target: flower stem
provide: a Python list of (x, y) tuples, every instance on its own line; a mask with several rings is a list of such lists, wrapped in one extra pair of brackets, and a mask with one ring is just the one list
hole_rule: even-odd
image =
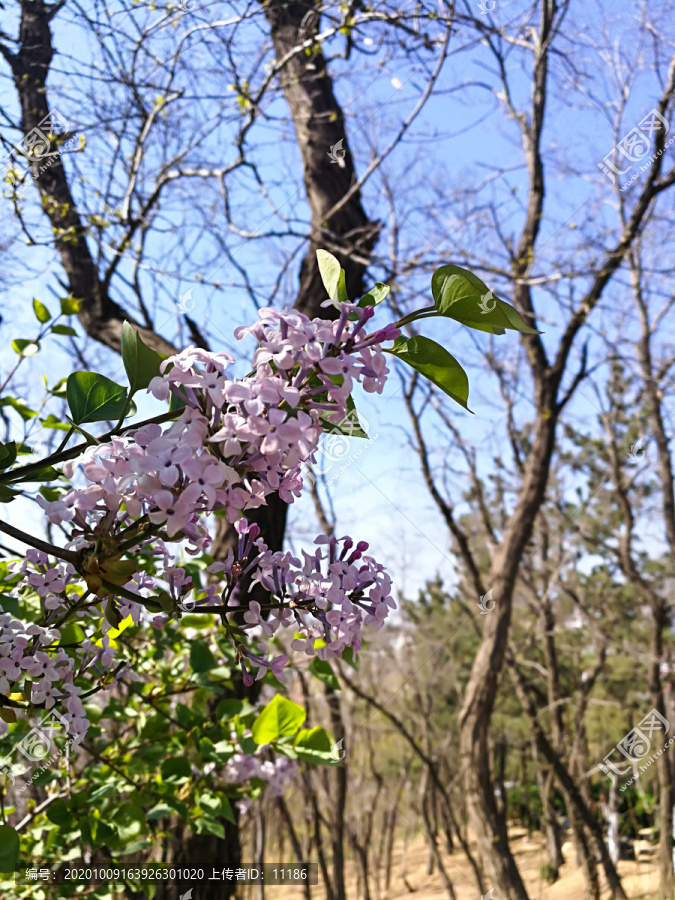
[(51, 544), (23, 532), (6, 522), (0, 521), (0, 531), (26, 544), (42, 551), (50, 555), (57, 557), (73, 564), (77, 563), (77, 553)]
[[(91, 445), (87, 442), (83, 442), (63, 451), (56, 452), (43, 460), (10, 470), (0, 475), (0, 483), (16, 481), (18, 475), (23, 479), (28, 474), (42, 469), (46, 466), (53, 466), (78, 456)], [(172, 410), (154, 417), (135, 424), (131, 424), (119, 430), (113, 430), (96, 439), (99, 443), (103, 443), (110, 437), (134, 429), (140, 428), (146, 425), (155, 423), (160, 424), (178, 417), (183, 409), (178, 410)]]

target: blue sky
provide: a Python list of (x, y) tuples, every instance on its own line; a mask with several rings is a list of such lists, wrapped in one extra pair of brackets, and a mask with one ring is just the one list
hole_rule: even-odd
[[(461, 31), (450, 42), (451, 54), (439, 83), (439, 90), (381, 170), (396, 188), (394, 202), (404, 255), (419, 256), (427, 267), (466, 260), (496, 290), (505, 284), (498, 271), (507, 267), (504, 250), (487, 217), (490, 203), (497, 211), (502, 231), (516, 237), (523, 219), (526, 185), (519, 131), (498, 97), (495, 65), (486, 48)], [(186, 338), (177, 301), (191, 289), (191, 316), (208, 332), (213, 348), (232, 347), (232, 329), (256, 315), (239, 273), (223, 254), (219, 239), (249, 275), (258, 305), (266, 305), (286, 253), (299, 248), (306, 217), (298, 155), (284, 100), (276, 98), (251, 133), (250, 148), (274, 207), (255, 189), (249, 172), (235, 172), (230, 181), (230, 199), (239, 229), (260, 236), (250, 239), (227, 230), (217, 183), (201, 180), (170, 190), (147, 249), (151, 263), (140, 279), (158, 331), (179, 344)], [(549, 279), (573, 272), (576, 303), (592, 260), (615, 239), (617, 197), (597, 166), (614, 145), (613, 118), (624, 77), (638, 69), (618, 134), (623, 137), (654, 107), (666, 61), (654, 69), (650, 43), (639, 39), (640, 8), (632, 3), (572, 3), (559, 49), (570, 57), (552, 63), (550, 96), (543, 142), (547, 164), (547, 199), (534, 275)], [(394, 372), (381, 398), (355, 397), (374, 439), (364, 450), (357, 439), (325, 475), (330, 480), (349, 459), (351, 466), (331, 483), (339, 531), (367, 540), (409, 596), (438, 572), (450, 583), (456, 578), (446, 531), (426, 491), (408, 440), (399, 379)], [(121, 123), (105, 124), (120, 103), (119, 90), (107, 75), (112, 65), (67, 5), (55, 22), (56, 55), (50, 80), (50, 100), (86, 138), (85, 151), (66, 160), (82, 210), (105, 215), (98, 192), (117, 152), (110, 139)], [(190, 142), (197, 144), (185, 154), (189, 164), (226, 163), (233, 158), (233, 135), (241, 118), (215, 36), (205, 29), (186, 39), (190, 72), (181, 71), (176, 84), (186, 94), (172, 105), (149, 145), (144, 177), (149, 185), (162, 160)], [(347, 146), (362, 174), (376, 148), (381, 151), (417, 102), (434, 58), (426, 55), (423, 69), (407, 63), (399, 48), (378, 47), (379, 27), (362, 33), (374, 55), (335, 61), (336, 91), (347, 116)], [(503, 411), (483, 358), (490, 340), (446, 322), (424, 331), (447, 346), (469, 371), (473, 417), (456, 407), (452, 419), (479, 450), (479, 467), (487, 476), (504, 446)], [(7, 283), (0, 336), (5, 347), (14, 338), (32, 338), (36, 325), (29, 301), (35, 296), (56, 310), (61, 268), (50, 250), (15, 247), (5, 278)], [(41, 399), (43, 372), (53, 383), (73, 368), (64, 338), (50, 338), (16, 381), (16, 392), (33, 405)], [(155, 57), (139, 61), (146, 75), (157, 70), (156, 61), (198, 24), (222, 20), (233, 4), (196, 4), (193, 11), (156, 27), (151, 43)], [(364, 207), (384, 224), (371, 280), (380, 279), (392, 234), (383, 179), (378, 172), (364, 185)], [(563, 290), (554, 295), (551, 281), (533, 290), (548, 348), (554, 346), (564, 321)], [(593, 317), (592, 328), (631, 335), (631, 315), (619, 323), (615, 309), (627, 279), (622, 275)], [(509, 51), (515, 105), (525, 107), (530, 88), (530, 57), (516, 46)], [(118, 4), (111, 19), (119, 35), (160, 20), (163, 12), (138, 6), (131, 13)], [(403, 280), (398, 295), (404, 304), (429, 304), (429, 271)], [(309, 497), (292, 507), (292, 536), (296, 545), (316, 528)], [(113, 354), (80, 340), (90, 366), (120, 379), (120, 360)], [(572, 420), (591, 429), (598, 411), (592, 393), (583, 387), (568, 412)], [(527, 3), (498, 2), (490, 15), (516, 35)], [(32, 234), (47, 236), (34, 185), (26, 185), (23, 211)], [(258, 27), (252, 22), (242, 34), (239, 63), (246, 70), (260, 49)], [(293, 301), (301, 250), (271, 300), (277, 307)], [(652, 15), (666, 40), (674, 38), (670, 3)], [(448, 492), (461, 503), (461, 461), (450, 460)], [(522, 367), (523, 391), (516, 412), (521, 423), (531, 416), (527, 374)], [(134, 312), (133, 292), (120, 278), (113, 282), (113, 296)], [(501, 352), (516, 365), (518, 337), (511, 332), (499, 339)], [(445, 437), (432, 426), (435, 461), (444, 458)], [(599, 335), (590, 333), (591, 356), (604, 352)], [(16, 502), (6, 512), (39, 522)], [(3, 352), (0, 376), (13, 362), (12, 350)], [(16, 234), (7, 204), (5, 226)], [(143, 96), (150, 105), (157, 91), (149, 87)], [(128, 156), (133, 146), (124, 139), (119, 150)], [(129, 280), (132, 265), (124, 263), (120, 273)], [(6, 82), (5, 95), (13, 98), (13, 88)], [(251, 341), (239, 348), (250, 355)], [(114, 176), (121, 185), (119, 161)]]

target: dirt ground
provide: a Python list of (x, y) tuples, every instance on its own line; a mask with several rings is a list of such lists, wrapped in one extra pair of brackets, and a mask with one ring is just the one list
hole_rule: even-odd
[[(553, 885), (548, 884), (540, 877), (540, 866), (547, 859), (543, 837), (536, 833), (529, 838), (525, 829), (512, 829), (511, 834), (513, 851), (520, 871), (525, 881), (531, 900), (583, 900), (585, 893), (582, 869), (574, 869), (572, 848), (565, 847), (567, 862), (561, 871), (561, 878)], [(427, 874), (428, 851), (422, 836), (418, 835), (408, 843), (407, 887), (401, 877), (403, 845), (400, 840), (395, 849), (391, 887), (386, 900), (447, 900), (447, 894), (438, 873)], [(650, 856), (642, 855), (639, 861), (621, 861), (617, 867), (628, 897), (634, 900), (656, 897), (658, 885), (658, 873), (652, 852)], [(457, 900), (481, 900), (470, 867), (461, 851), (457, 850), (453, 854), (444, 856), (444, 863), (455, 890)], [(352, 900), (362, 900), (362, 893), (357, 894), (354, 866), (350, 860), (347, 871), (348, 897)], [(302, 892), (288, 888), (283, 890), (284, 900), (302, 900)], [(499, 886), (487, 885), (486, 890), (493, 888), (492, 900), (500, 900)], [(313, 888), (312, 895), (319, 900), (326, 895), (320, 886)], [(604, 898), (609, 896), (602, 870), (599, 869)], [(373, 895), (372, 900), (380, 900), (374, 884), (371, 889)]]

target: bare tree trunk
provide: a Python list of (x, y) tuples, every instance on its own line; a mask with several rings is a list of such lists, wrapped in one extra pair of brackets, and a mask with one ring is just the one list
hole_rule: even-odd
[(619, 838), (618, 791), (616, 781), (612, 781), (609, 788), (607, 800), (603, 805), (603, 811), (607, 824), (607, 839), (609, 855), (614, 865), (617, 865), (620, 857)]
[(559, 877), (559, 870), (564, 862), (560, 831), (551, 798), (553, 779), (553, 774), (544, 772), (539, 762), (536, 744), (533, 740), (532, 752), (536, 779), (542, 802), (544, 825), (547, 843), (551, 881), (557, 881)]
[(442, 856), (438, 848), (436, 823), (432, 820), (432, 816), (429, 809), (429, 769), (426, 768), (422, 780), (420, 791), (421, 799), (421, 810), (430, 852), (441, 876), (441, 879), (450, 899), (451, 900), (456, 900), (456, 896), (452, 882), (449, 877), (443, 862)]
[[(334, 776), (336, 784), (336, 789), (333, 813), (333, 825), (331, 839), (333, 855), (332, 864), (333, 872), (334, 900), (346, 900), (345, 885), (345, 864), (344, 849), (345, 827), (345, 812), (347, 793), (348, 765), (339, 765), (334, 767)], [(326, 685), (325, 689), (333, 732), (336, 736), (344, 734), (344, 725), (342, 717), (339, 694), (330, 685)]]
[[(122, 323), (128, 320), (138, 329), (145, 342), (158, 351), (167, 354), (175, 354), (175, 348), (153, 331), (137, 323), (109, 296), (107, 283), (99, 278), (97, 267), (86, 240), (87, 229), (81, 218), (74, 200), (62, 162), (58, 157), (51, 166), (45, 167), (39, 157), (32, 161), (32, 174), (40, 195), (43, 210), (53, 229), (55, 246), (66, 274), (70, 294), (80, 301), (78, 316), (85, 331), (89, 336), (116, 351), (120, 351)], [(4, 45), (0, 47), (11, 68), (21, 110), (21, 127), (25, 136), (37, 127), (50, 113), (47, 86), (47, 80), (54, 52), (50, 23), (63, 4), (55, 3), (48, 6), (41, 0), (22, 0), (19, 46), (15, 53), (10, 53)], [(59, 140), (49, 149), (54, 150)]]
[[(277, 806), (286, 825), (291, 843), (297, 860), (300, 864), (307, 861), (304, 857), (303, 852), (288, 806), (282, 796), (277, 799)], [(306, 879), (303, 883), (303, 889), (306, 900), (311, 900), (311, 886)]]
[[(632, 283), (641, 321), (641, 335), (638, 344), (638, 352), (646, 393), (649, 403), (650, 422), (657, 446), (658, 472), (662, 490), (662, 507), (667, 540), (672, 554), (675, 554), (675, 479), (663, 412), (662, 393), (654, 374), (654, 364), (651, 351), (652, 330), (650, 326), (648, 308), (642, 292), (642, 274), (638, 255), (634, 253), (630, 255)], [(671, 764), (664, 751), (659, 759), (658, 766), (660, 789), (660, 836), (659, 861), (661, 896), (670, 899), (673, 889), (675, 849), (672, 842), (675, 832), (673, 776)], [(668, 602), (656, 597), (652, 603), (652, 660), (650, 668), (650, 689), (654, 706), (663, 716), (666, 712), (660, 668), (663, 655), (663, 629), (667, 626), (670, 614)]]
[[(265, 827), (266, 823), (265, 806), (262, 799), (256, 805), (255, 816), (254, 863), (260, 871), (265, 859)], [(256, 900), (264, 900), (264, 884), (262, 881), (254, 886), (255, 890)]]
[(391, 810), (389, 815), (386, 839), (385, 864), (385, 895), (388, 895), (390, 889), (394, 847), (399, 805), (402, 797), (409, 785), (409, 770), (411, 761), (408, 761), (401, 766), (401, 773)]
[[(516, 692), (533, 728), (538, 750), (551, 766), (561, 786), (569, 800), (594, 842), (610, 888), (612, 897), (627, 900), (626, 895), (616, 869), (609, 855), (602, 830), (582, 796), (569, 771), (547, 739), (540, 724), (536, 710), (529, 696), (523, 680), (514, 663), (510, 662), (509, 669)], [(586, 841), (584, 829), (580, 828), (579, 832), (587, 867), (587, 882), (593, 897), (599, 896), (596, 865)]]
[(436, 763), (417, 742), (403, 722), (384, 705), (365, 691), (347, 677), (341, 668), (342, 679), (356, 695), (370, 704), (389, 720), (396, 728), (427, 768), (428, 772), (440, 794), (448, 814), (453, 823), (460, 845), (470, 864), (475, 875), (479, 891), (483, 894), (484, 888), (481, 870), (469, 847), (467, 839), (463, 835), (457, 823), (453, 812), (452, 801), (440, 777)]
[[(673, 788), (670, 764), (665, 746), (669, 735), (665, 733), (660, 736), (662, 747), (658, 748), (657, 764), (659, 783), (659, 826), (660, 830), (659, 853), (660, 895), (665, 900), (671, 900), (673, 884), (673, 832), (675, 825), (673, 818)], [(664, 718), (666, 712), (664, 695), (660, 672), (660, 668), (663, 657), (663, 633), (667, 620), (667, 609), (666, 602), (654, 601), (652, 612), (652, 625), (650, 675), (650, 689), (653, 706)]]

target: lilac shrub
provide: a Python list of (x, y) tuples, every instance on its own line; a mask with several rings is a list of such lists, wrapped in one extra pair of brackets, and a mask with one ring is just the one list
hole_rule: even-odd
[[(241, 379), (227, 377), (232, 356), (191, 347), (161, 363), (160, 374), (148, 383), (149, 394), (180, 406), (176, 420), (162, 425), (154, 422), (90, 447), (61, 467), (64, 474), (78, 483), (55, 501), (37, 497), (49, 522), (67, 529), (66, 561), (33, 549), (11, 571), (42, 598), (43, 624), (26, 626), (5, 614), (0, 621), (0, 693), (8, 695), (23, 676), (31, 676), (31, 703), (50, 706), (58, 699), (80, 741), (89, 723), (73, 681), (88, 671), (109, 672), (115, 660), (115, 644), (106, 635), (129, 615), (136, 625), (147, 608), (157, 612), (151, 623), (157, 629), (187, 609), (194, 613), (219, 613), (226, 627), (232, 613), (241, 611), (237, 629), (230, 630), (245, 685), (269, 671), (282, 681), (286, 655), (271, 656), (266, 642), (281, 629), (293, 629), (292, 649), (325, 659), (360, 650), (362, 626), (380, 627), (395, 604), (385, 568), (367, 554), (367, 542), (318, 535), (316, 550), (300, 559), (288, 552), (270, 551), (246, 513), (261, 506), (273, 491), (289, 504), (302, 494), (302, 464), (312, 459), (322, 431), (344, 419), (355, 382), (369, 392), (381, 393), (389, 371), (381, 344), (400, 335), (395, 325), (366, 334), (373, 307), (342, 303), (337, 321), (311, 320), (301, 313), (262, 309), (257, 324), (235, 331), (238, 340), (252, 334), (259, 342), (252, 373)], [(194, 556), (207, 552), (213, 539), (207, 523), (214, 512), (225, 516), (240, 537), (225, 559), (207, 567), (214, 580), (206, 589), (197, 587), (180, 563), (180, 550)], [(104, 613), (102, 642), (82, 644), (79, 664), (63, 650), (52, 650), (65, 620), (92, 614), (99, 607)], [(270, 595), (270, 606), (264, 610), (240, 588), (259, 583)], [(240, 635), (251, 628), (261, 632), (255, 652)], [(128, 556), (130, 552), (152, 561), (152, 574)]]

